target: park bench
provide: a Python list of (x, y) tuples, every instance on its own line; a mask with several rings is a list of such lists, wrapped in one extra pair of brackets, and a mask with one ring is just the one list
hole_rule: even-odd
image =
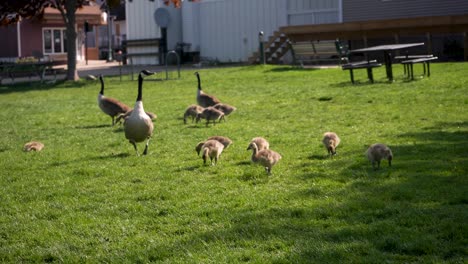
[(323, 40), (316, 40), (312, 41), (293, 42), (291, 43), (293, 60), (293, 64), (298, 64), (303, 65), (308, 64), (331, 63), (340, 63), (341, 59), (340, 55), (337, 51), (337, 47), (335, 41)]
[(46, 75), (54, 75), (54, 80), (56, 82), (57, 74), (61, 73), (65, 71), (65, 69), (59, 68), (54, 68), (55, 64), (54, 62), (28, 62), (26, 63), (6, 63), (0, 64), (0, 85), (3, 79), (8, 78), (14, 83), (16, 78), (28, 77), (30, 82), (32, 77), (37, 76), (43, 82)]
[(381, 67), (382, 65), (381, 63), (377, 63), (376, 59), (371, 61), (367, 61), (353, 62), (342, 65), (342, 69), (345, 70), (349, 70), (350, 74), (351, 81), (353, 84), (355, 83), (353, 70), (358, 69), (366, 69), (369, 80), (373, 83), (374, 81), (372, 69), (377, 67)]
[(408, 78), (410, 78), (414, 81), (414, 76), (413, 65), (417, 63), (422, 63), (423, 65), (423, 75), (427, 75), (429, 78), (430, 74), (430, 62), (434, 60), (438, 59), (438, 57), (430, 55), (431, 56), (416, 58), (401, 61), (404, 67), (405, 73), (407, 73)]

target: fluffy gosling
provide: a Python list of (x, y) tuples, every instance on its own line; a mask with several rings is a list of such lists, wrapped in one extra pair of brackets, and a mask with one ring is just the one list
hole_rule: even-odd
[(224, 113), (212, 107), (206, 107), (202, 112), (197, 114), (196, 121), (197, 124), (202, 118), (207, 120), (206, 122), (206, 126), (208, 126), (210, 121), (212, 120), (213, 121), (213, 125), (215, 125), (216, 121), (222, 122), (220, 121), (223, 120), (224, 120)]
[(336, 149), (340, 143), (340, 139), (336, 133), (332, 132), (325, 132), (323, 136), (322, 142), (327, 150), (330, 157), (337, 154)]
[(269, 149), (269, 143), (265, 138), (261, 137), (254, 137), (250, 142), (249, 144), (254, 143), (255, 143), (258, 149), (258, 151), (264, 150), (265, 149)]
[[(224, 148), (225, 149), (226, 149), (232, 144), (232, 140), (226, 137), (222, 136), (212, 136), (207, 139), (208, 140), (215, 140), (223, 144)], [(198, 143), (195, 149), (195, 151), (196, 149), (198, 156), (201, 150), (202, 146), (206, 141), (201, 141), (203, 142)]]
[[(208, 158), (209, 156), (211, 164), (212, 165), (216, 165), (219, 158), (225, 146), (218, 141), (216, 140), (208, 140), (202, 144), (200, 148), (201, 149), (202, 157), (202, 158), (205, 165)], [(197, 149), (200, 144), (200, 142), (197, 146)]]
[(101, 110), (112, 118), (112, 125), (116, 124), (115, 123), (114, 121), (116, 116), (120, 114), (124, 114), (130, 110), (131, 108), (123, 103), (119, 101), (116, 99), (104, 96), (104, 84), (103, 77), (101, 74), (99, 77), (101, 84), (101, 89), (98, 95), (98, 105)]
[(201, 83), (200, 76), (198, 72), (195, 72), (196, 77), (197, 75), (198, 84), (197, 97), (197, 101), (200, 106), (205, 107), (213, 106), (221, 101), (214, 96), (204, 93), (201, 87)]
[(183, 120), (184, 120), (184, 124), (188, 123), (187, 122), (187, 117), (191, 117), (193, 124), (194, 119), (198, 116), (196, 115), (200, 113), (204, 110), (204, 108), (198, 105), (193, 104), (189, 106), (185, 109)]
[(227, 104), (219, 103), (213, 106), (214, 108), (219, 110), (222, 111), (225, 115), (226, 116), (228, 115), (237, 109), (236, 107)]
[(44, 148), (44, 144), (40, 142), (36, 141), (32, 141), (27, 143), (23, 146), (23, 151), (27, 152), (34, 151), (40, 151)]
[(141, 142), (147, 140), (143, 155), (147, 154), (149, 142), (153, 132), (154, 125), (151, 119), (144, 110), (142, 98), (143, 82), (143, 75), (151, 75), (154, 73), (144, 70), (142, 70), (139, 75), (138, 80), (138, 93), (134, 109), (130, 116), (125, 120), (124, 126), (125, 136), (134, 147), (138, 156), (138, 152), (136, 143)]
[(282, 157), (280, 154), (272, 150), (268, 149), (258, 150), (258, 146), (253, 142), (251, 142), (248, 147), (247, 150), (253, 150), (252, 156), (251, 158), (252, 162), (257, 163), (263, 166), (269, 176), (271, 173), (272, 168)]
[(377, 162), (377, 169), (381, 168), (380, 167), (380, 161), (383, 159), (387, 159), (390, 168), (392, 160), (393, 159), (393, 155), (391, 149), (384, 144), (379, 143), (375, 144), (374, 144), (369, 147), (366, 153), (368, 159), (372, 164), (373, 169), (376, 170), (375, 165)]

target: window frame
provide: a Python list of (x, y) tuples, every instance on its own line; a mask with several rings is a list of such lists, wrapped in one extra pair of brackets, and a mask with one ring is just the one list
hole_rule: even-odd
[[(46, 55), (66, 54), (68, 52), (64, 51), (66, 50), (65, 42), (66, 36), (66, 28), (64, 27), (45, 27), (43, 28), (42, 29), (42, 42), (43, 54)], [(60, 31), (60, 36), (61, 44), (60, 42), (61, 52), (56, 52), (55, 49), (54, 37), (54, 33), (55, 29)], [(45, 31), (50, 31), (51, 35), (51, 52), (46, 52), (45, 45)]]

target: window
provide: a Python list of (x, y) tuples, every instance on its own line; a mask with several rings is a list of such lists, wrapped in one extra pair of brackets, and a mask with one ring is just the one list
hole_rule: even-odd
[(43, 42), (44, 54), (57, 54), (66, 53), (67, 51), (66, 42), (67, 44), (66, 34), (66, 30), (62, 28), (43, 28)]

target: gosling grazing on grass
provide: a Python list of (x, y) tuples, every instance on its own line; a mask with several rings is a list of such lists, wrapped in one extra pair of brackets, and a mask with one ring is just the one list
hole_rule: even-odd
[(223, 120), (224, 120), (224, 113), (212, 107), (207, 107), (200, 113), (198, 113), (196, 119), (196, 123), (198, 123), (202, 118), (207, 120), (206, 125), (207, 126), (208, 126), (211, 119), (213, 121), (213, 125), (215, 125), (216, 121), (222, 122), (220, 121)]
[(189, 106), (185, 110), (183, 119), (185, 125), (187, 123), (186, 119), (188, 118), (186, 117), (191, 117), (193, 124), (194, 119), (198, 116), (196, 115), (200, 113), (204, 110), (204, 108), (198, 105), (193, 104)]
[(214, 96), (204, 93), (201, 87), (201, 83), (200, 76), (198, 72), (195, 72), (196, 77), (197, 75), (198, 84), (197, 97), (197, 101), (200, 106), (205, 107), (213, 106), (218, 103), (220, 103), (219, 99), (218, 99)]
[(206, 164), (206, 162), (209, 156), (211, 163), (211, 165), (216, 165), (219, 158), (225, 146), (218, 141), (216, 140), (208, 140), (205, 142), (201, 142), (197, 145), (197, 149), (199, 147), (200, 143), (202, 143), (201, 147), (200, 147), (204, 164)]
[(250, 145), (251, 143), (255, 143), (258, 149), (258, 151), (264, 150), (265, 149), (269, 149), (269, 143), (265, 138), (261, 137), (255, 137), (250, 141)]
[(104, 96), (104, 84), (103, 77), (101, 74), (99, 77), (101, 84), (101, 89), (98, 95), (98, 105), (103, 112), (108, 115), (112, 118), (112, 125), (115, 125), (114, 118), (120, 114), (124, 114), (131, 109), (130, 107), (121, 102), (116, 99)]
[(135, 105), (133, 111), (127, 119), (125, 120), (124, 125), (125, 136), (134, 147), (138, 156), (138, 152), (136, 143), (141, 142), (147, 140), (143, 155), (147, 155), (149, 142), (152, 135), (154, 126), (151, 119), (144, 110), (142, 98), (143, 82), (143, 75), (152, 75), (153, 73), (146, 70), (142, 70), (139, 75), (138, 80), (138, 93)]
[(336, 149), (340, 143), (340, 139), (336, 133), (332, 132), (325, 132), (323, 136), (322, 142), (327, 150), (329, 155), (332, 156), (332, 155), (336, 155)]
[(40, 142), (36, 141), (32, 141), (27, 143), (23, 146), (23, 151), (27, 152), (34, 151), (40, 151), (44, 148), (44, 144)]
[(237, 109), (236, 107), (227, 104), (219, 103), (213, 106), (214, 108), (219, 110), (222, 111), (225, 115), (226, 116), (228, 115)]
[(369, 147), (366, 153), (368, 160), (372, 163), (372, 167), (376, 170), (375, 165), (377, 162), (377, 169), (381, 168), (380, 167), (380, 161), (383, 159), (387, 159), (388, 161), (389, 166), (391, 166), (392, 158), (393, 160), (393, 155), (391, 149), (384, 144), (378, 143), (374, 144)]
[(280, 154), (272, 150), (268, 149), (264, 149), (259, 151), (258, 148), (257, 144), (255, 142), (251, 142), (248, 147), (247, 150), (251, 150), (253, 151), (252, 156), (251, 158), (252, 162), (257, 163), (263, 166), (268, 174), (271, 174), (271, 170), (272, 168), (282, 157)]
[[(212, 136), (207, 139), (208, 140), (215, 140), (223, 144), (224, 148), (225, 149), (226, 149), (232, 144), (232, 140), (226, 137), (222, 136)], [(201, 150), (202, 146), (206, 141), (201, 141), (203, 142), (198, 143), (195, 149), (195, 151), (196, 149), (198, 156)]]

